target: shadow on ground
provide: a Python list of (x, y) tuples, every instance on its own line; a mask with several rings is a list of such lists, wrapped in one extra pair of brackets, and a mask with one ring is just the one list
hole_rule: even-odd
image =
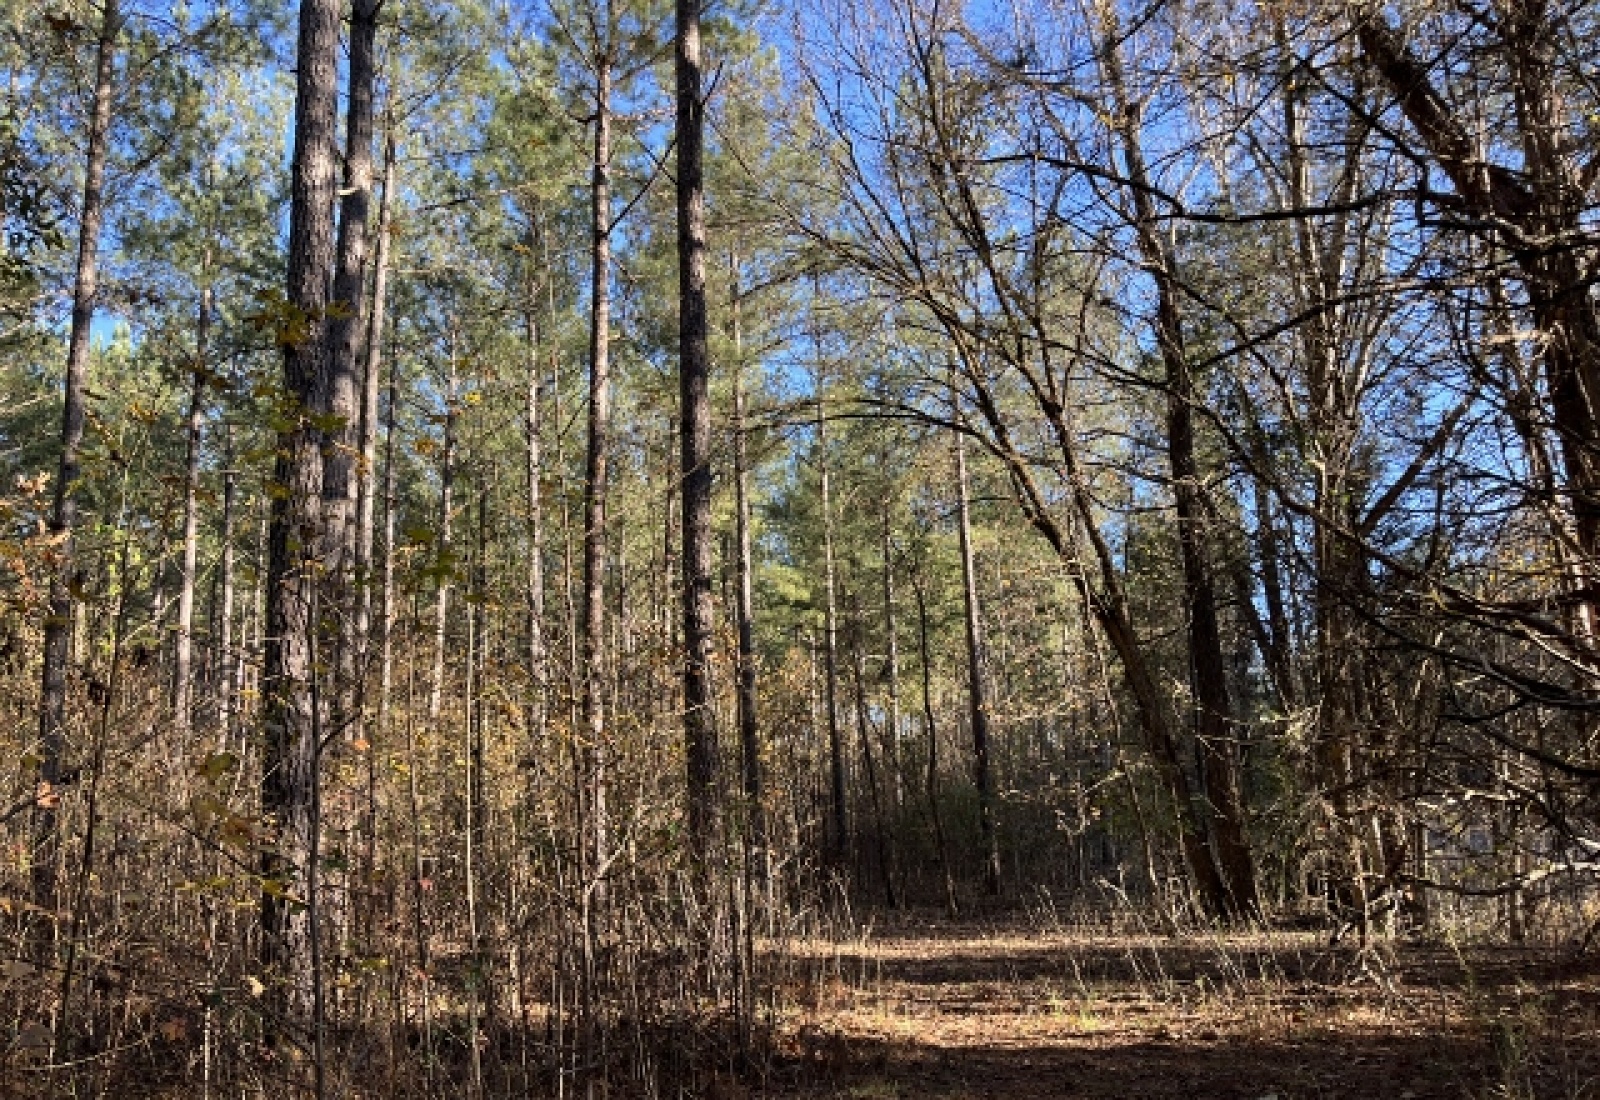
[[(1504, 1077), (1487, 1045), (1460, 1036), (1419, 1035), (1370, 1037), (1358, 1044), (1311, 1037), (1302, 1042), (1246, 1043), (1235, 1041), (1104, 1041), (1080, 1046), (1011, 1045), (998, 1035), (995, 1042), (945, 1049), (913, 1043), (847, 1039), (848, 1058), (835, 1066), (826, 1050), (808, 1065), (794, 1067), (796, 1096), (955, 1100), (983, 1097), (1050, 1100), (1206, 1097), (1253, 1100), (1274, 1095), (1279, 1100), (1322, 1100), (1388, 1097), (1403, 1100), (1440, 1100), (1492, 1095)], [(1531, 1095), (1574, 1096), (1555, 1075), (1536, 1072)]]
[(1517, 1098), (1521, 1100), (1600, 1100), (1600, 995), (1592, 967), (1557, 961), (1547, 951), (1398, 944), (1364, 957), (1349, 949), (1329, 950), (1315, 936), (1117, 937), (960, 934), (904, 935), (864, 944), (832, 945), (817, 957), (834, 984), (812, 983), (812, 1002), (764, 1095), (885, 1100), (985, 1098), (1059, 1100), (1215, 1098), (1262, 1100)]

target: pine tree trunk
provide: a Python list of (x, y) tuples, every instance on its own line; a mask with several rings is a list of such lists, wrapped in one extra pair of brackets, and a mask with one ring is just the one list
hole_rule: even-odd
[(887, 709), (886, 713), (888, 754), (886, 765), (889, 772), (889, 788), (894, 816), (898, 817), (904, 802), (900, 691), (900, 666), (895, 598), (892, 523), (893, 500), (886, 496), (881, 515), (882, 590), (885, 639), (884, 673), (887, 689)]
[[(39, 765), (32, 823), (31, 882), (34, 905), (44, 913), (55, 914), (59, 903), (60, 825), (59, 811), (65, 747), (67, 688), (75, 611), (73, 538), (77, 519), (76, 484), (80, 475), (80, 451), (84, 434), (91, 331), (97, 295), (99, 240), (104, 213), (104, 181), (108, 152), (116, 42), (123, 24), (117, 0), (105, 0), (96, 55), (94, 104), (87, 137), (84, 193), (82, 202), (65, 379), (60, 451), (49, 527), (57, 555), (50, 586), (50, 610), (44, 625), (39, 727)], [(49, 930), (40, 930), (38, 954), (43, 955)]]
[(927, 740), (927, 755), (924, 790), (927, 799), (934, 836), (936, 854), (943, 883), (947, 913), (953, 917), (959, 912), (959, 904), (943, 821), (940, 797), (938, 767), (938, 735), (933, 698), (932, 673), (932, 652), (930, 643), (927, 603), (920, 572), (913, 573), (913, 588), (918, 614), (918, 631), (924, 732)]
[(599, 980), (596, 941), (606, 890), (601, 880), (608, 851), (604, 637), (605, 628), (606, 514), (608, 487), (611, 408), (610, 346), (612, 58), (608, 7), (606, 42), (597, 48), (591, 196), (591, 303), (588, 432), (585, 473), (581, 631), (582, 723), (577, 754), (577, 811), (582, 951), (580, 1042), (584, 1061), (593, 1061)]
[(711, 860), (719, 825), (718, 740), (712, 694), (710, 661), (714, 628), (710, 445), (709, 353), (706, 290), (704, 169), (704, 104), (701, 97), (700, 0), (677, 0), (675, 45), (677, 170), (676, 180), (679, 289), (679, 358), (683, 550), (684, 722), (690, 852), (697, 861)]
[[(391, 248), (396, 159), (392, 119), (386, 125), (382, 187), (376, 230), (371, 299), (361, 349), (361, 388), (358, 444), (360, 459), (357, 475), (353, 544), (354, 616), (349, 661), (350, 741), (364, 753), (366, 791), (361, 834), (361, 885), (368, 891), (376, 884), (380, 758), (368, 720), (372, 663), (372, 615), (375, 589), (373, 573), (377, 475), (377, 436)], [(375, 951), (373, 906), (365, 905), (358, 912), (360, 940), (366, 950)], [(373, 27), (355, 29), (365, 38), (375, 32), (375, 14), (365, 18)], [(350, 141), (354, 141), (359, 128), (352, 117)], [(359, 178), (360, 169), (347, 167), (347, 175)], [(379, 718), (376, 728), (383, 731), (386, 715)]]
[(355, 604), (356, 725), (353, 733), (358, 737), (363, 735), (372, 638), (372, 614), (375, 587), (372, 574), (375, 533), (378, 425), (389, 276), (392, 259), (392, 228), (396, 181), (395, 174), (396, 152), (392, 121), (386, 127), (383, 175), (373, 265), (372, 294), (363, 348), (359, 449), (361, 456), (357, 492), (354, 577), (358, 588)]
[(585, 515), (583, 549), (583, 597), (581, 621), (584, 731), (586, 735), (587, 815), (590, 835), (585, 844), (591, 870), (604, 856), (604, 784), (601, 750), (605, 736), (603, 654), (605, 599), (606, 525), (611, 407), (610, 358), (610, 255), (611, 71), (609, 57), (602, 58), (596, 88), (596, 116), (591, 203), (592, 253), (589, 402), (585, 484)]
[(236, 666), (243, 649), (242, 638), (236, 643), (234, 637), (235, 627), (236, 577), (235, 522), (237, 490), (237, 475), (234, 469), (235, 456), (232, 424), (227, 424), (224, 430), (223, 479), (220, 576), (220, 593), (218, 603), (218, 619), (213, 641), (217, 673), (217, 737), (219, 750), (227, 750), (233, 742), (234, 715), (237, 704)]
[(450, 336), (449, 367), (445, 397), (446, 406), (441, 456), (439, 509), (435, 537), (436, 543), (435, 568), (437, 573), (433, 625), (433, 661), (427, 714), (430, 722), (436, 722), (441, 715), (446, 667), (446, 653), (449, 601), (453, 571), (453, 489), (456, 461), (456, 436), (459, 390), (454, 330)]
[(322, 641), (317, 576), (329, 547), (323, 504), (325, 431), (333, 397), (324, 330), (334, 258), (334, 213), (338, 156), (336, 130), (340, 5), (332, 0), (302, 0), (299, 16), (296, 104), (289, 235), (288, 302), (308, 330), (286, 348), (284, 362), (285, 391), (299, 406), (296, 424), (279, 435), (270, 525), (263, 689), (264, 748), (261, 806), (277, 830), (277, 844), (263, 857), (262, 949), (278, 1015), (290, 1025), (311, 1030), (317, 1094), (322, 1093), (320, 946), (317, 933), (317, 866), (320, 820), (318, 768), (325, 713), (318, 669)]
[(529, 667), (528, 724), (532, 752), (544, 750), (550, 686), (548, 647), (544, 623), (545, 609), (544, 538), (542, 487), (543, 470), (541, 389), (543, 383), (541, 333), (537, 317), (537, 286), (530, 275), (527, 301), (524, 308), (525, 337), (527, 345), (527, 370), (524, 421), (525, 445), (524, 465), (527, 551), (528, 555), (525, 593), (527, 624), (526, 630)]
[(823, 391), (824, 381), (819, 365), (816, 398), (817, 459), (819, 466), (819, 492), (824, 534), (824, 643), (825, 703), (830, 756), (831, 826), (827, 840), (828, 854), (835, 864), (842, 866), (847, 860), (850, 848), (847, 763), (838, 713), (837, 605), (836, 572), (830, 478)]
[(396, 596), (395, 551), (397, 522), (396, 465), (395, 455), (399, 381), (398, 365), (391, 362), (384, 413), (384, 451), (382, 496), (384, 503), (384, 531), (380, 586), (380, 625), (379, 694), (375, 718), (378, 731), (387, 739), (389, 733), (393, 688), (394, 650), (396, 627)]
[(205, 389), (208, 371), (208, 347), (212, 313), (212, 289), (210, 283), (210, 252), (208, 247), (202, 265), (202, 284), (196, 330), (196, 354), (191, 369), (191, 390), (186, 420), (184, 502), (180, 579), (175, 642), (172, 698), (175, 727), (181, 744), (193, 721), (193, 631), (198, 564), (199, 498)]
[(487, 925), (483, 917), (482, 872), (488, 834), (485, 766), (486, 762), (483, 703), (484, 673), (488, 659), (486, 550), (488, 542), (488, 487), (480, 481), (477, 503), (477, 519), (471, 575), (472, 604), (467, 616), (468, 638), (466, 661), (465, 722), (467, 735), (464, 848), (468, 946), (473, 975), (468, 979), (468, 1043), (471, 1071), (471, 1097), (484, 1097), (481, 1034), (492, 1034), (495, 987)]
[(737, 681), (737, 713), (740, 735), (742, 774), (750, 843), (757, 848), (766, 845), (763, 815), (757, 681), (757, 659), (754, 641), (753, 566), (744, 377), (741, 286), (738, 255), (730, 255), (732, 335), (734, 347), (733, 378), (733, 447), (737, 572), (736, 585)]
[(329, 695), (329, 733), (346, 741), (358, 732), (361, 693), (358, 684), (362, 642), (357, 622), (362, 599), (351, 582), (359, 580), (360, 510), (359, 506), (365, 401), (363, 344), (367, 335), (365, 301), (372, 182), (373, 99), (376, 14), (383, 0), (354, 0), (351, 5), (345, 148), (333, 277), (326, 338), (328, 343), (323, 498), (329, 552), (324, 561), (323, 619), (333, 619), (332, 649), (327, 655), (337, 675)]
[(973, 748), (974, 780), (977, 791), (985, 889), (991, 896), (1000, 894), (1000, 864), (994, 805), (995, 798), (991, 767), (988, 707), (985, 696), (983, 636), (970, 524), (969, 491), (964, 435), (958, 431), (955, 437), (958, 530), (963, 582), (965, 635), (968, 663), (968, 686), (969, 716)]
[(872, 730), (868, 707), (864, 647), (864, 622), (859, 602), (852, 594), (851, 601), (852, 624), (851, 649), (858, 739), (870, 804), (873, 812), (874, 839), (879, 872), (886, 905), (889, 909), (897, 909), (899, 902), (896, 886), (892, 841), (883, 810), (882, 790), (872, 743)]

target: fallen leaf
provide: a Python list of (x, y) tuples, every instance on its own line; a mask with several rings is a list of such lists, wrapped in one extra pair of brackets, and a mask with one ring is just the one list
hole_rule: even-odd
[(19, 1051), (33, 1053), (48, 1052), (53, 1044), (53, 1036), (51, 1031), (41, 1023), (35, 1021), (27, 1024), (18, 1032), (14, 1045)]

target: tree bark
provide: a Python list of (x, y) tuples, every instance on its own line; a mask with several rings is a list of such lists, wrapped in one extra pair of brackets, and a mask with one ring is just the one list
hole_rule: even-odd
[(604, 38), (594, 44), (594, 140), (591, 167), (591, 281), (587, 436), (585, 464), (581, 605), (578, 610), (578, 645), (581, 658), (581, 724), (573, 746), (576, 813), (580, 951), (579, 1058), (592, 1065), (597, 1058), (600, 967), (598, 939), (607, 899), (608, 825), (605, 606), (611, 405), (610, 353), (611, 197), (613, 58), (615, 26), (611, 4), (605, 3), (594, 21), (604, 26)]
[(49, 526), (57, 557), (51, 578), (49, 612), (44, 624), (39, 727), (39, 762), (32, 824), (31, 882), (34, 905), (47, 914), (57, 911), (60, 852), (59, 806), (66, 741), (66, 701), (75, 607), (74, 536), (78, 510), (74, 494), (80, 474), (80, 455), (85, 425), (91, 330), (97, 296), (99, 239), (104, 215), (104, 181), (108, 152), (116, 45), (123, 23), (118, 0), (105, 0), (97, 46), (94, 101), (86, 144), (86, 164), (65, 378), (60, 450)]
[(237, 705), (237, 666), (243, 650), (243, 638), (236, 644), (234, 637), (235, 626), (236, 578), (235, 522), (237, 478), (232, 424), (226, 424), (224, 431), (223, 478), (220, 577), (217, 624), (214, 630), (213, 644), (217, 669), (216, 683), (218, 692), (217, 733), (219, 750), (226, 750), (232, 744), (235, 709)]
[(943, 824), (938, 775), (938, 736), (933, 699), (932, 674), (932, 654), (930, 642), (927, 603), (920, 571), (913, 573), (913, 590), (918, 612), (918, 633), (924, 730), (927, 741), (927, 760), (925, 774), (925, 790), (934, 836), (936, 853), (944, 888), (946, 908), (949, 915), (954, 916), (959, 912), (959, 902)]
[[(353, 543), (354, 619), (350, 643), (350, 741), (364, 753), (366, 788), (362, 829), (361, 882), (365, 889), (372, 890), (377, 874), (380, 759), (368, 718), (371, 695), (373, 609), (375, 589), (373, 573), (377, 476), (377, 437), (391, 246), (396, 160), (392, 119), (386, 119), (382, 189), (377, 221), (371, 296), (363, 334), (358, 444), (360, 459), (357, 474)], [(373, 936), (376, 922), (370, 906), (362, 906), (358, 913), (364, 950), (375, 950)], [(380, 717), (376, 729), (384, 729), (386, 714)]]
[[(277, 844), (263, 856), (262, 948), (278, 1014), (293, 1026), (309, 1025), (320, 1047), (321, 1019), (320, 947), (316, 931), (316, 868), (319, 822), (318, 772), (324, 714), (317, 667), (320, 636), (317, 576), (328, 539), (323, 509), (325, 417), (331, 413), (332, 390), (324, 328), (334, 259), (334, 214), (338, 155), (336, 131), (340, 6), (335, 0), (301, 0), (297, 46), (297, 80), (287, 279), (287, 301), (296, 314), (284, 356), (284, 389), (297, 406), (295, 424), (279, 434), (270, 525), (264, 670), (262, 806), (277, 831)], [(322, 1060), (317, 1049), (314, 1068), (320, 1078)]]
[(985, 695), (985, 656), (970, 523), (969, 490), (964, 434), (958, 430), (955, 434), (955, 455), (958, 529), (963, 583), (965, 637), (969, 677), (968, 689), (969, 717), (973, 749), (973, 776), (977, 791), (985, 889), (992, 897), (1001, 891), (999, 850), (995, 818), (995, 796), (991, 767), (988, 707)]
[(354, 630), (356, 693), (355, 735), (364, 735), (372, 641), (372, 612), (374, 601), (373, 562), (377, 489), (377, 447), (380, 393), (382, 388), (383, 360), (382, 349), (386, 326), (388, 283), (391, 266), (396, 153), (392, 119), (385, 125), (384, 164), (373, 264), (372, 294), (363, 344), (359, 444), (361, 458), (357, 489), (354, 577), (357, 587)]
[(202, 437), (204, 421), (209, 333), (212, 319), (212, 288), (210, 284), (210, 251), (208, 245), (202, 265), (202, 280), (196, 330), (196, 353), (191, 368), (190, 400), (186, 419), (184, 503), (180, 580), (174, 655), (173, 707), (175, 728), (181, 737), (187, 734), (193, 719), (193, 637), (195, 594), (198, 568), (199, 500)]
[(588, 432), (585, 477), (585, 517), (583, 537), (583, 596), (580, 621), (581, 642), (583, 734), (580, 825), (587, 835), (581, 841), (583, 876), (587, 881), (604, 864), (608, 847), (605, 741), (606, 737), (604, 627), (605, 623), (606, 532), (611, 412), (610, 337), (612, 63), (609, 38), (596, 57), (595, 111), (591, 195), (591, 303)]
[(548, 713), (548, 695), (551, 685), (549, 670), (549, 648), (544, 625), (545, 612), (544, 533), (542, 486), (544, 471), (541, 394), (543, 384), (541, 331), (537, 317), (539, 288), (530, 272), (524, 311), (525, 337), (527, 345), (527, 370), (524, 418), (525, 448), (524, 460), (526, 524), (528, 551), (525, 598), (527, 622), (526, 635), (529, 665), (529, 730), (532, 750), (536, 752), (543, 749)]
[(1167, 446), (1182, 566), (1190, 684), (1194, 703), (1193, 726), (1207, 820), (1225, 892), (1223, 916), (1251, 916), (1258, 911), (1259, 901), (1238, 776), (1238, 741), (1228, 689), (1215, 586), (1205, 547), (1203, 485), (1196, 456), (1193, 410), (1197, 397), (1183, 336), (1181, 307), (1173, 251), (1160, 233), (1139, 131), (1141, 108), (1127, 96), (1121, 68), (1120, 39), (1113, 17), (1107, 16), (1105, 66), (1118, 114), (1117, 125), (1128, 177), (1128, 194), (1139, 253), (1157, 291), (1156, 338), (1167, 384)]
[(435, 566), (437, 574), (433, 625), (434, 637), (433, 665), (427, 711), (430, 722), (435, 722), (441, 715), (445, 674), (449, 601), (453, 571), (453, 496), (459, 388), (455, 335), (452, 322), (443, 432), (443, 444), (441, 452), (439, 510), (437, 519)]
[(872, 745), (872, 725), (868, 711), (864, 644), (865, 626), (859, 601), (851, 594), (851, 650), (858, 740), (861, 750), (864, 775), (873, 814), (874, 838), (879, 871), (886, 906), (891, 910), (899, 907), (899, 900), (895, 879), (896, 872), (892, 839), (883, 809), (882, 788), (877, 770), (876, 757)]
[[(881, 514), (882, 591), (885, 639), (884, 671), (887, 689), (887, 708), (886, 712), (888, 756), (887, 761), (891, 807), (897, 818), (902, 808), (904, 799), (903, 780), (899, 652), (895, 597), (892, 522), (893, 498), (886, 495)], [(885, 455), (885, 470), (889, 458)]]
[(701, 0), (677, 0), (675, 45), (677, 168), (677, 242), (679, 285), (679, 378), (680, 386), (683, 570), (684, 720), (690, 850), (696, 860), (710, 859), (720, 821), (720, 791), (718, 787), (718, 738), (713, 707), (710, 661), (714, 628), (710, 446), (709, 356), (706, 297), (704, 168), (704, 105), (701, 92)]
[(838, 718), (837, 593), (830, 468), (827, 450), (826, 417), (824, 409), (824, 379), (818, 366), (816, 403), (817, 459), (819, 467), (819, 493), (824, 535), (824, 650), (825, 700), (830, 759), (831, 823), (826, 847), (832, 860), (842, 866), (849, 855), (850, 840), (849, 831), (847, 762)]
[(765, 845), (758, 709), (757, 658), (754, 640), (753, 560), (744, 378), (741, 283), (738, 254), (731, 254), (731, 324), (734, 349), (733, 376), (733, 451), (737, 569), (736, 624), (737, 642), (737, 714), (740, 733), (742, 775), (750, 843), (757, 847)]
[(387, 398), (384, 410), (384, 453), (382, 495), (384, 503), (384, 532), (380, 587), (380, 627), (379, 690), (376, 720), (378, 730), (387, 738), (389, 731), (393, 684), (394, 647), (396, 628), (396, 598), (395, 556), (397, 519), (396, 468), (395, 453), (399, 382), (398, 362), (391, 362), (388, 374)]

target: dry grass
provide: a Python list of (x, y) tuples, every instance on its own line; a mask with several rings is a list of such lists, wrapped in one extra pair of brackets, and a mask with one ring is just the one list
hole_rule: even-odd
[(1535, 950), (1442, 944), (1386, 944), (1363, 957), (1345, 949), (1329, 951), (1318, 933), (1266, 931), (1169, 937), (1135, 929), (1038, 927), (1038, 923), (929, 924), (785, 944), (790, 973), (779, 1005), (781, 1058), (768, 1095), (877, 1098), (1240, 1097), (1246, 1100), (1382, 1096), (1405, 1100), (1469, 1097), (1600, 1098), (1600, 967)]

